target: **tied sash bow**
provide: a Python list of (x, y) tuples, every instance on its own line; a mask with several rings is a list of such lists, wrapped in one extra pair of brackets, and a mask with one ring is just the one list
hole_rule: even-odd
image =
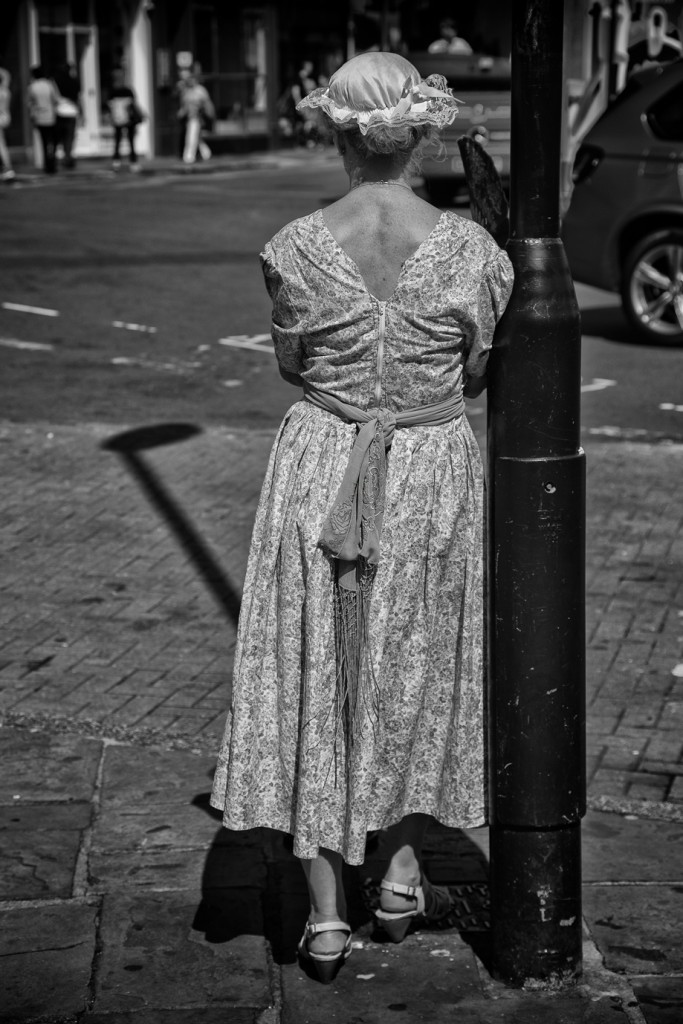
[(381, 532), (386, 496), (387, 449), (391, 446), (396, 428), (421, 425), (434, 426), (444, 424), (460, 417), (465, 410), (461, 389), (442, 402), (410, 408), (397, 413), (385, 408), (362, 410), (306, 383), (304, 389), (305, 400), (350, 422), (361, 424), (338, 493), (324, 523), (319, 543), (328, 554), (339, 561), (338, 583), (343, 589), (357, 590), (357, 562), (362, 558), (372, 567), (379, 562)]

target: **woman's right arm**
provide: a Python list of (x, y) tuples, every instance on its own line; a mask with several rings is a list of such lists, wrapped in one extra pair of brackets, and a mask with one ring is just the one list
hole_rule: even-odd
[(299, 387), (302, 383), (299, 374), (303, 367), (301, 340), (301, 320), (295, 305), (292, 301), (279, 269), (272, 246), (269, 242), (260, 257), (266, 286), (273, 304), (271, 323), (271, 334), (281, 376), (289, 383)]

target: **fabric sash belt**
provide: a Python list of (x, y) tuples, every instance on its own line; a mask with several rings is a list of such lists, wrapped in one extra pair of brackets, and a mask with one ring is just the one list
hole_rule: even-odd
[(444, 401), (410, 408), (396, 413), (384, 408), (362, 409), (345, 402), (304, 382), (304, 400), (339, 417), (346, 422), (360, 424), (359, 429), (339, 491), (323, 526), (320, 543), (325, 551), (340, 562), (338, 576), (339, 585), (348, 590), (356, 590), (357, 564), (361, 557), (371, 566), (379, 562), (382, 521), (385, 505), (386, 471), (387, 467), (386, 450), (390, 447), (396, 428), (443, 425), (460, 417), (466, 409), (461, 389)]

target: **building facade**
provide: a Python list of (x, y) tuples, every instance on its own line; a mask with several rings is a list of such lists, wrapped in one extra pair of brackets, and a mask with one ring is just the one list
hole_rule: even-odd
[(81, 109), (74, 149), (75, 157), (103, 156), (111, 152), (113, 130), (108, 119), (107, 100), (114, 68), (123, 68), (145, 117), (136, 134), (141, 155), (172, 154), (178, 149), (177, 86), (180, 71), (189, 67), (199, 72), (212, 96), (217, 112), (215, 135), (226, 140), (269, 139), (277, 96), (278, 63), (275, 43), (278, 37), (277, 8), (273, 2), (166, 0), (4, 0), (0, 8), (0, 65), (12, 74), (12, 122), (6, 138), (14, 151), (38, 152), (25, 103), (31, 67), (40, 64), (51, 77), (67, 63), (74, 68), (80, 83)]
[[(477, 4), (442, 0), (336, 0), (326, 5), (312, 0), (128, 0), (4, 0), (0, 5), (0, 65), (12, 74), (12, 123), (7, 133), (8, 143), (17, 153), (40, 154), (29, 119), (25, 98), (32, 65), (41, 64), (50, 75), (68, 62), (80, 79), (82, 116), (79, 120), (74, 155), (78, 158), (110, 154), (113, 134), (106, 103), (114, 68), (123, 68), (146, 117), (137, 132), (141, 155), (171, 155), (179, 152), (178, 79), (185, 69), (197, 71), (210, 93), (217, 112), (211, 140), (212, 149), (250, 149), (283, 143), (279, 100), (306, 66), (309, 79), (323, 83), (342, 62), (355, 53), (373, 49), (390, 49), (409, 55), (426, 49), (438, 36), (443, 18), (451, 18), (476, 55), (507, 57), (510, 49), (510, 0), (478, 0)], [(604, 26), (625, 12), (630, 33), (643, 36), (655, 10), (674, 35), (683, 33), (683, 0), (566, 0), (567, 34), (567, 72), (576, 102), (596, 69), (596, 37), (610, 38)]]

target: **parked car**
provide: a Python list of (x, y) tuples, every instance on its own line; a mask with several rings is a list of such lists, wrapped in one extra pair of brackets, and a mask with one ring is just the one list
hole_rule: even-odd
[(509, 182), (510, 158), (510, 63), (507, 59), (478, 55), (454, 55), (427, 52), (411, 54), (409, 58), (424, 77), (437, 72), (445, 76), (456, 97), (460, 100), (458, 118), (443, 134), (446, 151), (445, 158), (426, 156), (421, 170), (430, 199), (438, 205), (446, 205), (459, 192), (466, 190), (466, 177), (456, 140), (463, 135), (469, 135), (477, 140), (488, 152), (505, 185)]
[(631, 76), (622, 92), (586, 136), (574, 163), (574, 192), (563, 226), (563, 238), (572, 273), (577, 281), (621, 293), (624, 312), (642, 340), (653, 344), (683, 345), (683, 59), (671, 63), (647, 67)]

